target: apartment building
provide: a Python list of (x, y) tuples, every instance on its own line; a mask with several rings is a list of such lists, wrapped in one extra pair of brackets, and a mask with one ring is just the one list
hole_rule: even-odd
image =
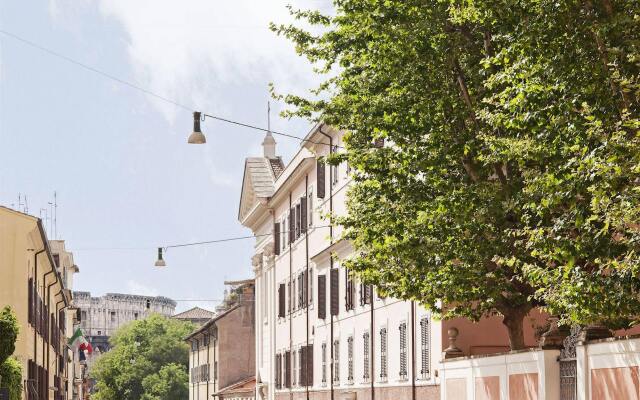
[(255, 396), (255, 290), (253, 279), (241, 281), (229, 281), (224, 283), (231, 287), (218, 311), (217, 315), (196, 330), (185, 339), (191, 348), (189, 359), (189, 400), (203, 400), (211, 398), (253, 400)]
[[(488, 318), (478, 323), (460, 319), (441, 321), (433, 318), (428, 310), (413, 302), (381, 297), (374, 288), (362, 284), (343, 267), (342, 261), (354, 255), (350, 243), (341, 239), (341, 227), (333, 225), (323, 216), (331, 214), (344, 215), (346, 198), (350, 180), (348, 164), (329, 166), (320, 161), (322, 157), (343, 149), (343, 133), (319, 123), (305, 137), (299, 150), (287, 165), (276, 154), (276, 140), (268, 133), (263, 143), (263, 156), (246, 158), (238, 218), (241, 224), (250, 229), (256, 237), (255, 250), (252, 260), (256, 286), (256, 382), (258, 399), (368, 399), (387, 400), (440, 398), (438, 368), (443, 355), (481, 354), (508, 349), (508, 337), (498, 318)], [(528, 344), (535, 345), (533, 325), (525, 327)]]
[(69, 256), (57, 242), (53, 247), (48, 240), (40, 218), (0, 206), (0, 306), (10, 305), (16, 313), (20, 328), (14, 355), (22, 364), (24, 389), (22, 398), (26, 400), (66, 400), (72, 398), (73, 372), (72, 352), (66, 346), (74, 312), (70, 311), (72, 296), (68, 287), (73, 273), (78, 272), (76, 267), (59, 258)]

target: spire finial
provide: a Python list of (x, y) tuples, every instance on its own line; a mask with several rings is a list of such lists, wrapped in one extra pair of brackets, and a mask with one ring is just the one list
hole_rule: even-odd
[(263, 149), (263, 153), (265, 158), (276, 158), (276, 142), (271, 133), (270, 128), (270, 102), (268, 102), (267, 107), (267, 115), (268, 123), (267, 132), (264, 139), (262, 143)]

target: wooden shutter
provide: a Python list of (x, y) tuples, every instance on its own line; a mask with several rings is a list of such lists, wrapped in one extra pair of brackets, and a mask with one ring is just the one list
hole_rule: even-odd
[(285, 387), (290, 388), (291, 388), (291, 352), (286, 350), (285, 355)]
[(274, 242), (274, 254), (279, 256), (280, 252), (280, 227), (280, 223), (275, 223), (274, 226), (273, 230)]
[(325, 165), (323, 161), (317, 159), (317, 172), (316, 170), (317, 178), (317, 197), (323, 199), (325, 198), (326, 182), (325, 183), (326, 178), (326, 174)]
[(306, 377), (305, 379), (306, 385), (312, 387), (314, 381), (314, 377), (313, 370), (314, 372), (313, 353), (313, 344), (306, 345), (306, 357), (305, 355), (306, 363)]
[(339, 314), (339, 270), (336, 268), (330, 270), (330, 312), (333, 317)]
[(279, 299), (278, 316), (283, 318), (286, 316), (285, 311), (285, 299), (286, 301), (285, 295), (286, 297), (285, 288), (285, 284), (280, 284), (279, 286), (278, 293)]
[(275, 386), (276, 388), (280, 388), (280, 370), (281, 366), (280, 361), (280, 356), (281, 355), (277, 354), (275, 356)]
[(34, 319), (34, 306), (33, 308), (34, 298), (33, 293), (34, 291), (33, 278), (29, 278), (28, 283), (28, 322), (32, 325), (33, 325)]
[(300, 216), (301, 224), (301, 232), (306, 234), (307, 230), (308, 221), (307, 214), (308, 210), (307, 209), (307, 199), (305, 195), (303, 198), (302, 196), (300, 200), (300, 204), (301, 218)]
[(318, 275), (318, 319), (326, 319), (326, 275)]
[(306, 386), (306, 346), (301, 346), (299, 352), (300, 356), (299, 363), (299, 382), (300, 386)]
[(289, 220), (289, 242), (292, 243), (295, 241), (295, 207), (294, 207), (290, 209)]
[(310, 297), (309, 288), (309, 275), (307, 271), (303, 271), (303, 298), (305, 306), (305, 308), (308, 307), (309, 303), (309, 295)]

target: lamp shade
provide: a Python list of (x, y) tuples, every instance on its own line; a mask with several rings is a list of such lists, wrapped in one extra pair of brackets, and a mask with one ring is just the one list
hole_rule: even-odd
[(158, 250), (158, 258), (154, 265), (157, 267), (165, 267), (166, 265), (166, 264), (163, 258), (163, 251), (162, 247), (159, 247)]
[(200, 128), (201, 114), (200, 112), (193, 112), (194, 120), (194, 124), (193, 131), (190, 135), (188, 139), (188, 144), (202, 144), (206, 143), (206, 139)]

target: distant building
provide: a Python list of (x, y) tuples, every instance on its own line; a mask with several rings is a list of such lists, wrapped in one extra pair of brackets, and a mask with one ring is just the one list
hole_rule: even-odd
[(92, 344), (93, 348), (103, 352), (109, 349), (108, 338), (120, 327), (132, 321), (143, 319), (149, 315), (155, 313), (168, 317), (174, 314), (176, 302), (166, 297), (158, 297), (111, 293), (98, 297), (92, 297), (89, 292), (74, 292), (74, 304), (80, 313), (80, 327), (87, 340)]
[(194, 324), (199, 327), (203, 325), (216, 315), (214, 312), (198, 307), (195, 307), (188, 310), (178, 314), (172, 316), (172, 318), (177, 320), (188, 321)]
[(215, 396), (219, 399), (232, 399), (253, 400), (255, 396), (255, 291), (253, 279), (244, 281), (224, 282), (232, 287), (226, 296), (222, 306), (218, 308), (218, 314), (186, 338), (191, 348), (189, 359), (190, 374), (189, 381), (189, 400), (209, 399)]

